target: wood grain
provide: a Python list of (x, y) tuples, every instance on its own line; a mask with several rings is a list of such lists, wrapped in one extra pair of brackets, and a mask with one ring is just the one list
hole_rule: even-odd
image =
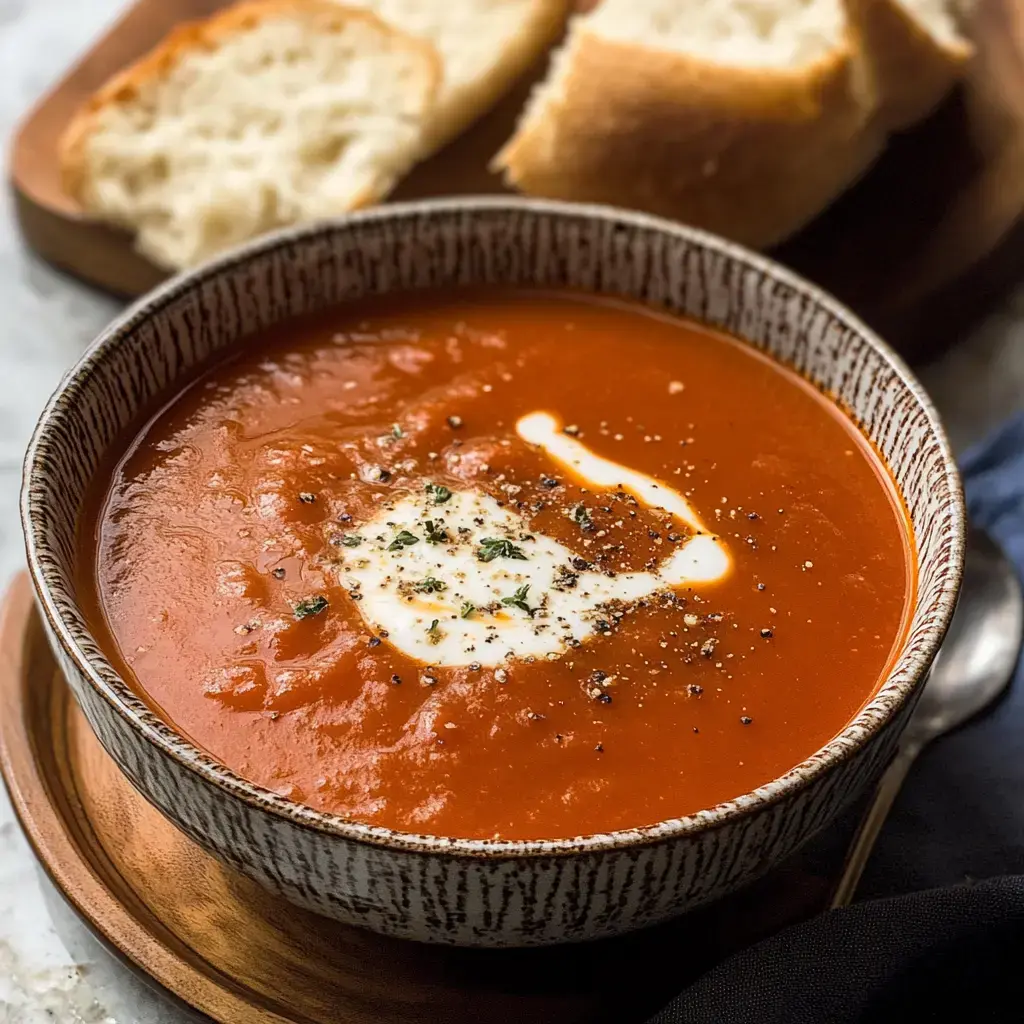
[(644, 1021), (679, 989), (730, 952), (824, 908), (854, 822), (851, 817), (772, 874), (745, 891), (669, 925), (621, 939), (541, 950), (458, 950), (387, 939), (300, 911), (223, 866), (175, 829), (135, 791), (97, 741), (57, 671), (34, 606), (28, 576), (21, 575), (8, 593), (0, 622), (0, 767), (22, 826), (44, 868), (64, 896), (105, 943), (133, 967), (148, 974), (185, 1003), (226, 1024), (420, 1024), (476, 1022), (550, 1024), (627, 1024)]
[[(970, 31), (978, 50), (962, 88), (930, 121), (896, 139), (875, 170), (805, 231), (779, 250), (778, 257), (835, 293), (904, 350), (913, 353), (949, 340), (975, 312), (985, 308), (1015, 275), (1024, 251), (1024, 5), (1018, 0), (978, 0)], [(101, 287), (122, 295), (139, 295), (161, 279), (162, 273), (134, 252), (128, 235), (88, 221), (62, 189), (57, 162), (57, 140), (75, 110), (105, 79), (151, 47), (172, 25), (224, 6), (217, 0), (139, 0), (27, 116), (16, 136), (11, 157), (11, 173), (20, 225), (29, 243), (51, 262)], [(395, 199), (505, 191), (500, 181), (486, 170), (488, 160), (510, 133), (531, 83), (544, 72), (543, 61), (516, 92), (465, 135), (415, 171), (394, 194)]]

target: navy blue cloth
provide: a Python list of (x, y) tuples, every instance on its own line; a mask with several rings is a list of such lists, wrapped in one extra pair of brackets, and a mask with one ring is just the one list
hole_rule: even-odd
[[(869, 900), (787, 930), (729, 959), (678, 997), (650, 1024), (881, 1024), (926, 1021), (1024, 1022), (1021, 980), (1024, 976), (1024, 687), (1020, 665), (1006, 697), (983, 715), (928, 748), (914, 767), (886, 825), (864, 877), (859, 896)], [(961, 459), (969, 518), (997, 538), (1024, 578), (1024, 416), (1018, 416)]]

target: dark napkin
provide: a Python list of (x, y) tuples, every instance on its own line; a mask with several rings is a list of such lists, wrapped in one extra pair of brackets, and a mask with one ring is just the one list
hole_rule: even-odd
[[(727, 960), (685, 991), (649, 1024), (881, 1024), (925, 1021), (1024, 1022), (1024, 686), (1021, 666), (1006, 698), (979, 719), (933, 745), (915, 767), (883, 833), (862, 884), (861, 895), (885, 895), (789, 929)], [(1018, 416), (964, 456), (961, 464), (971, 521), (990, 530), (1024, 576), (1024, 416)]]

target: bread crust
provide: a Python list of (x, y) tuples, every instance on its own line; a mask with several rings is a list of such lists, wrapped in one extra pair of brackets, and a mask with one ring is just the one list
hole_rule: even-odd
[(797, 69), (748, 69), (712, 64), (681, 53), (612, 40), (592, 32), (583, 20), (577, 20), (565, 50), (556, 59), (557, 69), (528, 108), (516, 133), (494, 160), (510, 184), (530, 194), (627, 206), (678, 219), (758, 248), (774, 245), (799, 229), (864, 172), (882, 150), (885, 135), (873, 117), (878, 103), (853, 32), (821, 59)]
[[(282, 14), (309, 18), (325, 31), (337, 30), (346, 22), (361, 20), (421, 54), (430, 65), (431, 93), (435, 95), (441, 83), (443, 71), (440, 58), (434, 46), (426, 40), (401, 32), (365, 9), (347, 7), (329, 0), (243, 0), (205, 19), (181, 24), (171, 31), (153, 50), (114, 76), (87, 100), (62, 134), (58, 147), (63, 185), (68, 194), (81, 204), (87, 206), (87, 170), (86, 145), (106, 108), (135, 100), (146, 86), (165, 77), (187, 53), (205, 49), (214, 50), (235, 34), (256, 28), (263, 22)], [(352, 209), (367, 205), (379, 198), (376, 194), (363, 194), (353, 198)]]
[(973, 54), (973, 47), (965, 40), (944, 41), (938, 38), (928, 27), (897, 0), (844, 0), (844, 6), (864, 52), (880, 99), (879, 118), (884, 129), (891, 131), (903, 129), (925, 118), (951, 90), (962, 74), (964, 66)]

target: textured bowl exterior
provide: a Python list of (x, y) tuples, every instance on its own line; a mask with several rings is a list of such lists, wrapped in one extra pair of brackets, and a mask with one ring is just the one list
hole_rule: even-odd
[[(268, 238), (168, 283), (138, 303), (107, 329), (64, 380), (43, 414), (27, 455), (21, 507), (30, 569), (51, 642), (78, 701), (102, 743), (140, 792), (192, 839), (264, 886), (318, 912), (390, 935), (431, 942), (468, 945), (522, 946), (596, 938), (650, 925), (735, 889), (770, 868), (826, 824), (881, 772), (891, 755), (952, 615), (962, 572), (965, 515), (955, 466), (934, 409), (900, 360), (841, 306), (787, 270), (719, 239), (660, 220), (609, 209), (510, 199), (463, 200), (387, 207)], [(567, 288), (636, 299), (722, 328), (794, 367), (850, 410), (892, 469), (912, 517), (919, 590), (907, 645), (884, 686), (839, 736), (789, 773), (753, 792), (691, 816), (638, 829), (561, 841), (521, 842), (449, 839), (392, 832), (316, 812), (245, 782), (176, 734), (139, 700), (106, 660), (80, 614), (75, 591), (76, 524), (85, 487), (141, 409), (209, 355), (277, 322), (373, 293), (473, 284)]]

